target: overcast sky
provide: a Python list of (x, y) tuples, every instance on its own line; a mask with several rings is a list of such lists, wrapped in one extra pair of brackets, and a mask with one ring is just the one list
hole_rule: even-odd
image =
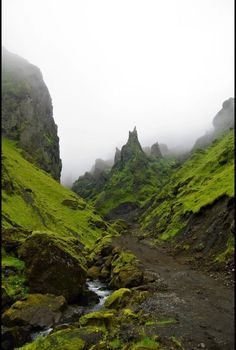
[(40, 68), (53, 100), (54, 118), (57, 125), (60, 139), (60, 151), (63, 164), (62, 182), (74, 180), (85, 171), (90, 169), (96, 158), (108, 158), (112, 156), (116, 146), (120, 147), (126, 142), (129, 130), (136, 126), (142, 146), (150, 145), (157, 141), (167, 143), (170, 148), (184, 144), (189, 146), (211, 126), (212, 119), (220, 109), (223, 101), (234, 96), (234, 39), (233, 35), (234, 23), (234, 0), (2, 0), (2, 33), (3, 44), (8, 50), (20, 55)]

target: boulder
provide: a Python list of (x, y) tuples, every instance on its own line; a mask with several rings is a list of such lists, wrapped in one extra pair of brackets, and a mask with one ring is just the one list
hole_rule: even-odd
[(94, 266), (90, 267), (87, 271), (87, 276), (92, 279), (95, 279), (99, 277), (100, 273), (100, 267), (97, 266)]
[(109, 286), (113, 288), (126, 288), (135, 287), (143, 283), (143, 273), (140, 269), (138, 265), (138, 261), (136, 257), (131, 253), (127, 252), (122, 252), (118, 255), (115, 255), (113, 260), (112, 263), (112, 267), (111, 280)]
[(136, 267), (135, 267), (131, 265), (127, 265), (127, 266), (122, 267), (118, 273), (114, 274), (109, 285), (111, 287), (116, 288), (120, 288), (124, 287), (127, 288), (139, 286), (143, 281), (143, 272)]
[(30, 331), (30, 327), (25, 327), (15, 326), (10, 328), (2, 326), (1, 341), (1, 349), (4, 350), (12, 350), (21, 346), (27, 342), (31, 341)]
[(66, 241), (52, 233), (35, 232), (22, 244), (18, 251), (19, 256), (25, 261), (26, 268), (26, 272), (28, 279), (30, 291), (32, 293), (48, 293), (58, 295), (62, 295), (66, 298), (68, 302), (74, 302), (79, 296), (82, 293), (85, 286), (86, 278), (85, 260), (78, 245), (75, 245), (73, 241), (68, 240)]
[(105, 307), (110, 308), (118, 309), (125, 306), (127, 303), (132, 293), (130, 289), (124, 288), (120, 288), (112, 293), (105, 301)]
[(105, 326), (106, 328), (110, 326), (114, 317), (116, 313), (116, 311), (114, 310), (100, 310), (102, 311), (97, 311), (89, 313), (81, 317), (80, 321), (80, 325), (83, 326), (99, 326), (97, 327)]
[(49, 327), (60, 320), (63, 310), (66, 306), (66, 299), (62, 296), (57, 296), (48, 294), (44, 295), (40, 294), (30, 294), (25, 301), (18, 301), (13, 304), (9, 309), (5, 311), (2, 317), (2, 321), (4, 325), (9, 327), (20, 326), (29, 326), (33, 328), (40, 328)]

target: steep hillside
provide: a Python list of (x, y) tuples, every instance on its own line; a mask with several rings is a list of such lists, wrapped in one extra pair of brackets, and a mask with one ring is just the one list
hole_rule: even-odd
[[(140, 207), (155, 193), (160, 189), (167, 180), (169, 175), (174, 168), (175, 161), (163, 159), (157, 142), (152, 148), (152, 151), (149, 157), (145, 154), (139, 142), (136, 127), (133, 132), (129, 132), (129, 137), (127, 143), (122, 147), (121, 151), (117, 150), (114, 165), (111, 170), (106, 176), (103, 182), (103, 186), (100, 186), (100, 191), (94, 192), (95, 187), (91, 182), (89, 188), (89, 178), (87, 174), (82, 179), (80, 178), (72, 188), (83, 196), (85, 189), (92, 193), (91, 198), (95, 199), (95, 206), (99, 213), (109, 219), (118, 218), (122, 217), (129, 221), (135, 220), (137, 214)], [(84, 190), (83, 186), (87, 179), (87, 183)], [(90, 194), (87, 194), (88, 199)]]
[(211, 146), (203, 150), (195, 151), (188, 160), (183, 163), (159, 194), (152, 198), (143, 210), (140, 220), (141, 227), (152, 232), (159, 242), (168, 240), (174, 242), (176, 248), (178, 247), (183, 250), (192, 250), (206, 256), (213, 253), (213, 259), (224, 260), (232, 256), (233, 245), (234, 235), (233, 237), (234, 224), (233, 213), (234, 207), (233, 203), (234, 191), (234, 134), (232, 130), (220, 139), (213, 142)]
[(95, 163), (90, 172), (86, 172), (83, 176), (80, 176), (78, 180), (73, 183), (72, 190), (73, 191), (77, 193), (83, 198), (87, 200), (91, 200), (95, 199), (97, 194), (101, 191), (105, 184), (108, 178), (108, 174), (112, 167), (113, 163), (113, 162), (109, 161), (105, 161), (101, 159), (96, 159)]
[(18, 227), (31, 230), (48, 230), (56, 232), (65, 237), (77, 237), (84, 245), (89, 246), (104, 233), (101, 228), (106, 229), (106, 225), (99, 216), (95, 214), (93, 208), (73, 192), (59, 184), (46, 173), (23, 158), (21, 150), (17, 148), (14, 142), (3, 138), (2, 147), (2, 168), (3, 172), (2, 183), (2, 222), (3, 228)]
[(2, 51), (2, 135), (18, 142), (19, 147), (23, 149), (27, 158), (52, 175), (55, 179), (59, 180), (61, 171), (61, 162), (59, 152), (59, 139), (57, 135), (57, 127), (53, 118), (53, 110), (51, 98), (48, 89), (43, 80), (42, 74), (39, 69), (22, 58), (9, 52), (3, 48)]

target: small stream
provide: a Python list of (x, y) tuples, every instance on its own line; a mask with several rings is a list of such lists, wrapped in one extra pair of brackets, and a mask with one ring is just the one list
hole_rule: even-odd
[[(80, 311), (83, 310), (83, 314), (85, 314), (96, 311), (100, 310), (104, 305), (106, 299), (112, 292), (112, 291), (108, 289), (106, 285), (97, 279), (95, 280), (87, 280), (86, 284), (88, 289), (89, 290), (94, 292), (98, 295), (99, 299), (99, 303), (96, 304), (91, 306), (81, 306), (73, 305), (75, 306), (70, 305), (69, 307), (73, 309), (75, 316), (78, 312), (78, 308)], [(39, 336), (46, 336), (52, 332), (54, 328), (53, 329), (53, 326), (46, 329), (38, 331), (32, 332), (31, 336), (32, 340), (34, 340)], [(56, 326), (63, 325), (69, 325), (70, 323), (63, 322), (59, 322)]]
[(88, 289), (94, 292), (98, 295), (99, 299), (99, 303), (89, 308), (87, 312), (86, 313), (90, 312), (97, 311), (103, 307), (106, 299), (111, 293), (112, 291), (107, 289), (107, 286), (103, 283), (98, 280), (87, 280), (87, 283)]

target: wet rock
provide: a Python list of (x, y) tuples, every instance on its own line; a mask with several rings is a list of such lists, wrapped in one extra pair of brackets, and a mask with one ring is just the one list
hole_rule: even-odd
[(87, 290), (83, 292), (83, 293), (78, 299), (77, 303), (81, 305), (86, 306), (90, 305), (91, 306), (96, 304), (99, 303), (99, 297), (95, 292), (90, 290)]
[(33, 328), (38, 327), (42, 328), (51, 326), (55, 323), (58, 322), (62, 315), (61, 311), (65, 308), (66, 304), (66, 299), (62, 296), (58, 296), (46, 294), (47, 295), (37, 294), (32, 294), (24, 301), (18, 301), (13, 304), (9, 309), (4, 312), (2, 319), (3, 324), (9, 327), (16, 326), (30, 326)]
[(9, 296), (5, 288), (3, 286), (1, 289), (2, 306), (2, 311), (3, 311), (7, 308), (13, 303), (13, 299)]
[(110, 276), (110, 270), (105, 266), (101, 269), (100, 278), (101, 280), (105, 280), (109, 278), (108, 277)]
[(37, 232), (33, 234), (23, 243), (18, 251), (19, 255), (25, 262), (30, 291), (34, 293), (48, 293), (58, 295), (62, 295), (66, 298), (68, 302), (74, 302), (84, 290), (86, 279), (86, 271), (84, 265), (85, 261), (82, 256), (79, 247), (71, 242), (67, 242), (55, 235), (46, 233)]
[[(75, 305), (68, 305), (62, 315), (60, 319), (60, 324), (66, 323), (66, 324), (75, 322), (79, 320), (81, 316), (85, 313), (85, 309), (83, 306)], [(57, 326), (58, 331), (59, 330), (59, 326)], [(69, 326), (63, 326), (64, 328)]]
[(102, 257), (105, 257), (111, 254), (114, 248), (115, 247), (111, 245), (107, 245), (103, 247), (100, 254), (101, 254)]
[(10, 328), (6, 327), (2, 327), (1, 340), (1, 346), (2, 350), (12, 350), (19, 347), (23, 345), (31, 340), (30, 333), (30, 327), (25, 327), (15, 326)]

